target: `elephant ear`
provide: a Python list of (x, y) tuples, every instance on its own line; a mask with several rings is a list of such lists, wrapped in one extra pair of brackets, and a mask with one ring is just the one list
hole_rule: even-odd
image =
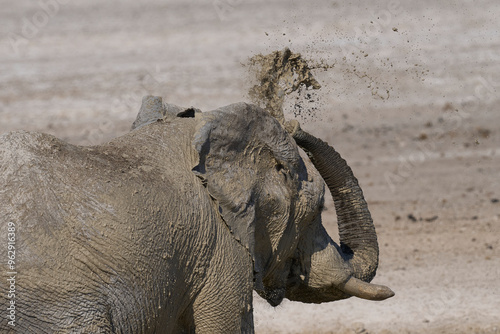
[[(278, 121), (263, 110), (256, 106), (244, 103), (237, 103), (203, 114), (202, 119), (198, 126), (193, 142), (194, 148), (198, 152), (199, 158), (193, 171), (201, 180), (218, 207), (220, 215), (236, 239), (247, 248), (254, 260), (254, 270), (257, 276), (256, 284), (259, 284), (259, 273), (263, 272), (263, 266), (266, 260), (260, 249), (260, 243), (256, 247), (255, 236), (257, 219), (264, 219), (257, 214), (257, 208), (260, 202), (258, 195), (262, 185), (262, 175), (271, 168), (275, 168), (279, 161), (286, 163), (299, 152), (290, 152), (292, 140), (282, 128)], [(259, 224), (257, 228), (262, 228)]]
[(194, 146), (199, 155), (199, 162), (192, 170), (202, 181), (213, 199), (217, 202), (220, 214), (234, 235), (253, 255), (254, 251), (255, 216), (255, 204), (253, 194), (255, 171), (242, 157), (252, 134), (249, 130), (251, 120), (241, 117), (242, 113), (237, 113), (250, 106), (243, 103), (238, 103), (203, 114), (203, 120), (198, 126), (194, 140)]
[(162, 101), (162, 97), (149, 95), (143, 97), (139, 113), (132, 125), (131, 130), (134, 130), (155, 122), (161, 119), (180, 117), (195, 117), (195, 113), (199, 113), (200, 110), (193, 108), (184, 108), (173, 104), (163, 103)]

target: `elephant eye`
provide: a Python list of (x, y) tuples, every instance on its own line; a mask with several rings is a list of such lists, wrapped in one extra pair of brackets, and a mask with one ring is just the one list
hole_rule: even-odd
[(275, 166), (277, 172), (283, 175), (285, 180), (286, 182), (287, 180), (287, 174), (288, 174), (286, 169), (283, 164), (282, 164), (278, 162)]

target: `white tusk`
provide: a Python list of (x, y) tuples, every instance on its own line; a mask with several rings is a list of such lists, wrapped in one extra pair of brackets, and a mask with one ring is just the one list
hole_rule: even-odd
[(367, 283), (352, 276), (343, 286), (339, 286), (340, 289), (348, 294), (361, 298), (371, 300), (378, 300), (376, 301), (384, 300), (391, 297), (396, 294), (389, 288), (385, 286)]

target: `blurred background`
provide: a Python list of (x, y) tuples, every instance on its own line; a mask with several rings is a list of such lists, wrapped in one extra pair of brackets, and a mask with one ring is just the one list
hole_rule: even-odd
[[(250, 57), (289, 47), (309, 60), (322, 89), (287, 99), (285, 117), (298, 119), (305, 128), (334, 145), (352, 167), (363, 188), (378, 231), (381, 253), (379, 270), (374, 282), (391, 286), (397, 296), (380, 303), (354, 299), (319, 305), (286, 302), (274, 309), (255, 295), (255, 324), (258, 333), (500, 333), (500, 23), (500, 2), (491, 0), (448, 2), (396, 0), (373, 1), (197, 0), (160, 1), (0, 0), (0, 133), (19, 129), (47, 132), (78, 145), (96, 145), (128, 132), (144, 95), (159, 95), (166, 102), (207, 111), (238, 101), (250, 101), (247, 93), (253, 82), (247, 65)], [(334, 208), (328, 196), (324, 222), (333, 238), (337, 239)]]

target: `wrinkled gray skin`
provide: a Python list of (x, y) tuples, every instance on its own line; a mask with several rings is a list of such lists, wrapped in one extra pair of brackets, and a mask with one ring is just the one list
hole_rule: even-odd
[[(19, 131), (0, 136), (0, 200), (2, 273), (11, 271), (5, 264), (7, 256), (7, 222), (15, 223), (15, 272), (16, 332), (21, 333), (156, 333), (187, 332), (212, 333), (253, 332), (252, 293), (253, 288), (272, 305), (278, 305), (284, 297), (313, 304), (356, 296), (371, 299), (385, 299), (393, 294), (388, 288), (362, 282), (373, 279), (378, 260), (376, 235), (359, 186), (341, 158), (328, 145), (316, 142), (294, 123), (286, 125), (291, 135), (271, 116), (256, 106), (240, 103), (204, 113), (161, 104), (161, 99), (147, 97), (132, 132), (101, 146), (85, 147), (71, 145), (49, 135)], [(322, 178), (311, 162), (301, 159), (295, 139), (308, 152), (329, 184), (339, 216), (342, 245), (336, 245), (326, 233), (321, 223), (324, 189)], [(0, 306), (4, 314), (8, 304), (6, 279), (2, 279)], [(3, 315), (0, 325), (1, 333), (12, 330)]]

